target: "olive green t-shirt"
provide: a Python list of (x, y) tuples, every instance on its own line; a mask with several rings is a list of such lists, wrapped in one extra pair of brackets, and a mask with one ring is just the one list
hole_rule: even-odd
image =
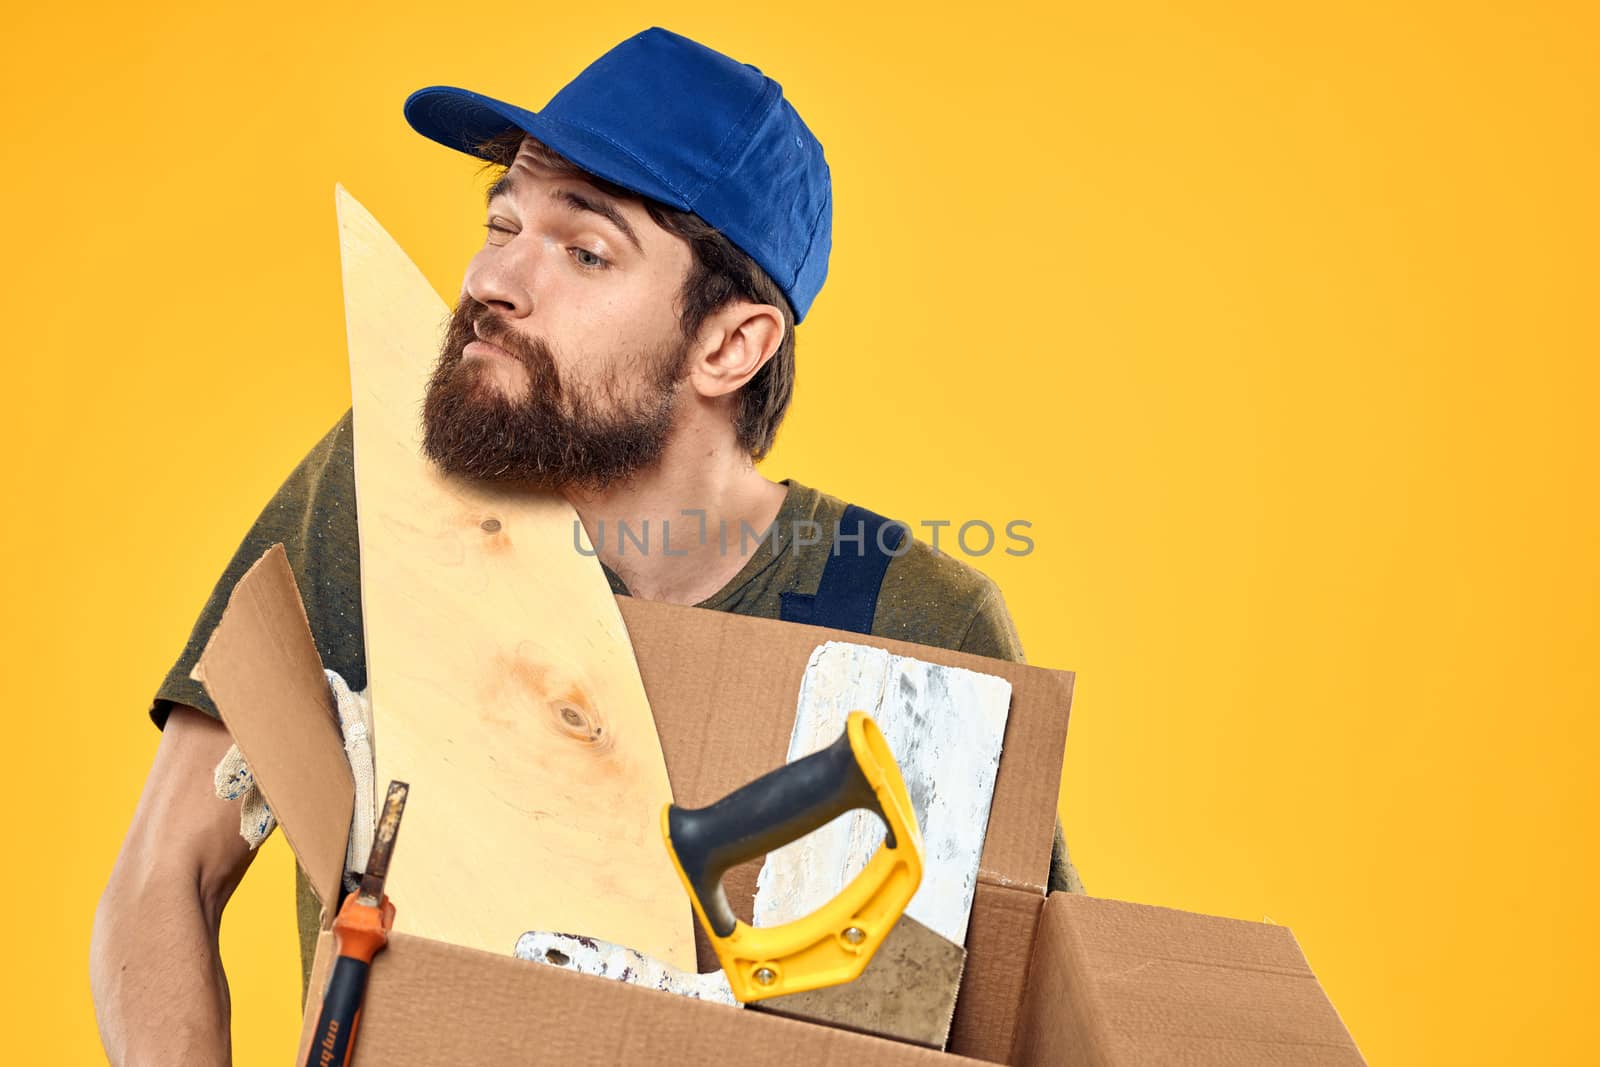
[[(148, 713), (162, 727), (174, 704), (189, 705), (215, 718), (220, 716), (205, 690), (188, 676), (221, 616), (234, 585), (273, 543), (282, 542), (296, 578), (321, 662), (358, 691), (368, 687), (362, 624), (351, 414), (348, 410), (296, 467), (258, 517), (217, 582), (178, 659), (159, 686)], [(1020, 662), (1024, 653), (997, 586), (978, 570), (917, 540), (887, 566), (871, 627), (874, 635)], [(763, 539), (747, 536), (748, 557), (740, 571), (718, 592), (695, 606), (774, 619), (779, 618), (782, 592), (816, 593), (846, 503), (790, 479), (776, 520)], [(304, 981), (308, 979), (321, 906), (301, 871), (297, 871), (297, 898)], [(1048, 888), (1083, 892), (1057, 825)], [(601, 563), (614, 592), (627, 595), (622, 579)], [(739, 551), (740, 531), (729, 531), (729, 551)]]

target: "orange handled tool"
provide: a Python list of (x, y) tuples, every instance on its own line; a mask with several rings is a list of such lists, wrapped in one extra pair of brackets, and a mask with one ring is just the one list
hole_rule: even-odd
[(333, 924), (337, 955), (305, 1067), (343, 1067), (352, 1059), (366, 982), (373, 958), (385, 947), (395, 917), (395, 907), (382, 891), (409, 788), (405, 782), (392, 781), (389, 786), (366, 870), (357, 892), (347, 896)]

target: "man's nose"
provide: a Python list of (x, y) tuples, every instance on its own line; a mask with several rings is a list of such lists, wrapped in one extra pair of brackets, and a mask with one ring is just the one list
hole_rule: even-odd
[(475, 255), (469, 266), (465, 281), (465, 291), (474, 299), (512, 318), (521, 318), (530, 314), (534, 306), (534, 276), (539, 242), (530, 235), (521, 235), (503, 245), (487, 245)]

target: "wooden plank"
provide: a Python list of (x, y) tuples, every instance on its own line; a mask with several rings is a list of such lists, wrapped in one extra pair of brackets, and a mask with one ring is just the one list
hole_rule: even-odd
[(660, 837), (660, 812), (672, 797), (661, 749), (624, 624), (597, 560), (575, 550), (576, 514), (564, 499), (444, 475), (421, 455), (420, 405), (447, 323), (447, 309), (418, 270), (366, 210), (341, 188), (337, 193), (352, 379), (364, 622), (378, 782), (402, 778), (414, 788), (389, 880), (400, 931), (508, 955), (528, 929), (569, 930), (628, 945), (676, 967), (694, 969), (693, 914)]
[[(905, 912), (949, 941), (964, 945), (1009, 708), (1012, 686), (1004, 678), (899, 655), (872, 646), (830, 641), (814, 650), (802, 680), (787, 760), (791, 762), (836, 741), (851, 710), (863, 710), (876, 721), (900, 767), (925, 844), (924, 880)], [(830, 900), (864, 868), (885, 835), (882, 821), (872, 813), (857, 810), (768, 855), (758, 877), (754, 926), (775, 926), (801, 917)]]

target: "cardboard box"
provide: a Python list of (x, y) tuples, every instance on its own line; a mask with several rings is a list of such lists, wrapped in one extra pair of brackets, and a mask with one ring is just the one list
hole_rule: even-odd
[[(1360, 1063), (1361, 1059), (1287, 929), (1060, 894), (1044, 895), (1074, 675), (868, 636), (620, 597), (618, 603), (632, 638), (677, 802), (692, 807), (712, 802), (785, 758), (801, 676), (812, 649), (826, 640), (856, 641), (935, 662), (998, 674), (1013, 684), (1013, 700), (968, 934), (968, 959), (947, 1054), (568, 972), (460, 947), (397, 933), (371, 969), (355, 1062), (359, 1065), (549, 1062), (599, 1064), (690, 1061), (807, 1064), (1111, 1064), (1151, 1062)], [(208, 687), (325, 906), (302, 1039), (302, 1063), (333, 954), (331, 923), (336, 906), (353, 793), (328, 690), (283, 548), (274, 545), (239, 583), (202, 659), (206, 665), (225, 657), (240, 685)], [(749, 921), (758, 861), (730, 871), (725, 883), (736, 910)], [(696, 942), (702, 972), (717, 965), (702, 933)]]

